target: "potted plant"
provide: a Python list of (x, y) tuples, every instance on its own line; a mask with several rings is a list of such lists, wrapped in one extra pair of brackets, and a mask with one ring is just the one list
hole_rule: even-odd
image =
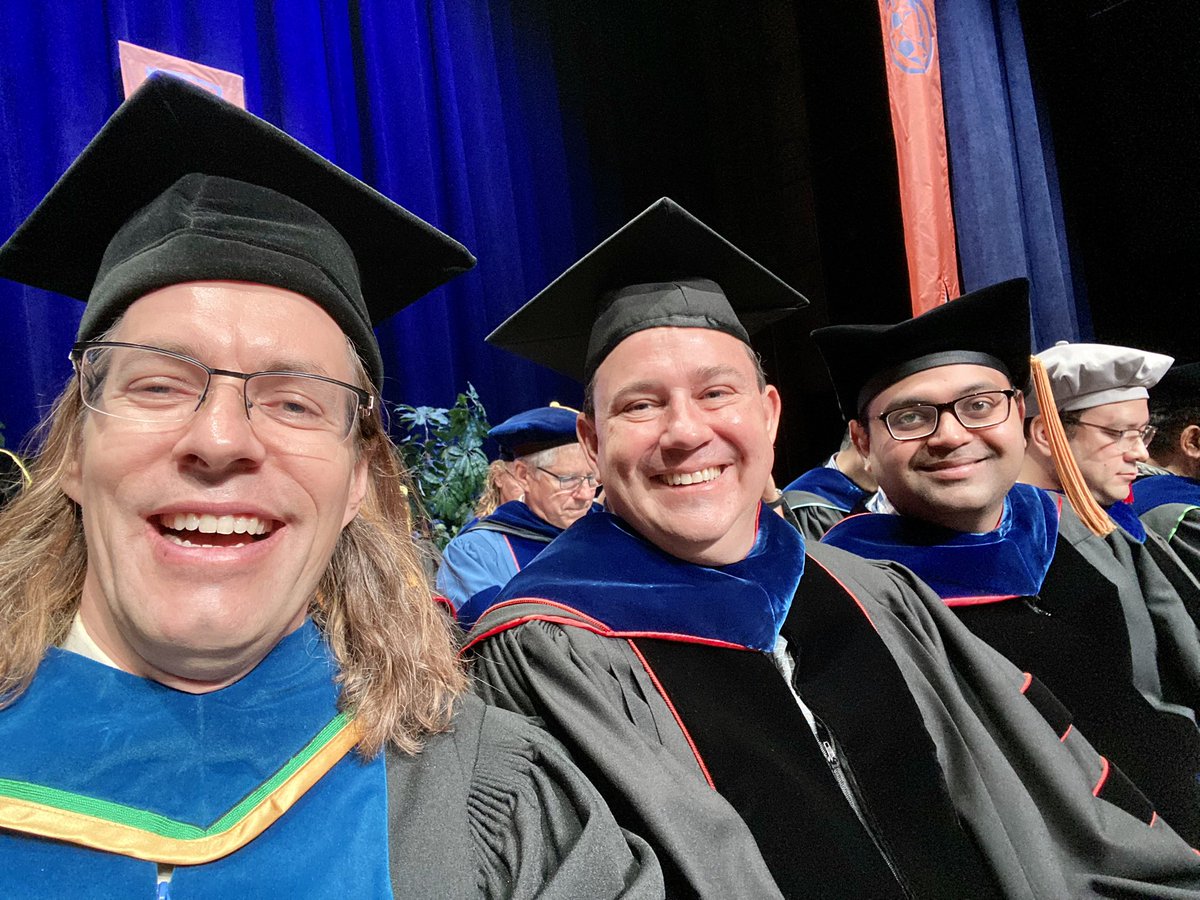
[(428, 520), (431, 540), (440, 551), (472, 516), (475, 503), (484, 486), (489, 462), (482, 449), (489, 427), (486, 411), (473, 386), (468, 384), (466, 391), (459, 394), (453, 407), (447, 408), (393, 404), (391, 410), (398, 444), (416, 490), (410, 494), (416, 521)]

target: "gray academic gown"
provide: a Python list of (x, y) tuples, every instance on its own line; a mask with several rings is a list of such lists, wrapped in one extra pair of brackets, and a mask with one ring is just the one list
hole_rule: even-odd
[[(1095, 796), (1108, 766), (1074, 728), (1061, 735), (1021, 692), (1028, 680), (1014, 666), (970, 633), (936, 595), (901, 566), (864, 560), (828, 546), (810, 546), (807, 566), (819, 565), (840, 582), (869, 619), (899, 669), (933, 743), (957, 816), (977, 845), (1005, 897), (1056, 900), (1071, 897), (1200, 897), (1200, 858), (1159, 819), (1150, 824)], [(550, 731), (567, 744), (585, 769), (598, 768), (619, 821), (636, 820), (660, 856), (669, 858), (699, 897), (752, 898), (781, 896), (744, 821), (708, 783), (676, 715), (631, 638), (610, 635), (559, 607), (528, 600), (490, 611), (467, 639), (474, 652), (478, 689), (487, 702), (542, 718)], [(804, 603), (804, 582), (792, 605)]]
[(1194, 575), (1200, 579), (1200, 508), (1191, 503), (1167, 503), (1149, 510), (1140, 516), (1142, 522), (1150, 532), (1157, 534), (1169, 543), (1171, 548)]
[(1134, 685), (1147, 701), (1157, 708), (1183, 715), (1195, 721), (1195, 710), (1200, 707), (1200, 636), (1186, 606), (1200, 595), (1200, 586), (1157, 533), (1148, 532), (1144, 543), (1140, 543), (1119, 527), (1104, 538), (1097, 537), (1085, 526), (1068, 503), (1062, 503), (1058, 532), (1095, 568), (1117, 587), (1130, 641)]
[(787, 490), (782, 493), (782, 499), (790, 514), (789, 519), (809, 543), (816, 543), (831, 527), (850, 515), (851, 511), (843, 508), (832, 501), (820, 495), (809, 491)]
[[(1176, 589), (1194, 627), (1200, 627), (1200, 511), (1195, 506), (1181, 512), (1179, 505), (1167, 505), (1149, 511), (1141, 517), (1146, 533), (1145, 546), (1164, 574)], [(1157, 518), (1158, 514), (1178, 516), (1170, 535), (1160, 532), (1158, 528), (1166, 528), (1167, 524)]]
[(618, 829), (596, 792), (557, 743), (529, 721), (486, 706), (475, 696), (464, 696), (458, 702), (451, 730), (431, 737), (417, 756), (387, 754), (389, 869), (395, 898), (606, 898), (662, 898), (662, 874), (656, 858), (642, 839)]

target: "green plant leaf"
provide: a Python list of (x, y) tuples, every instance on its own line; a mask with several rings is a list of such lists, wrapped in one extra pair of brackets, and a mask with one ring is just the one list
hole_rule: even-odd
[(468, 383), (466, 390), (458, 395), (454, 406), (449, 408), (395, 404), (391, 406), (392, 417), (399, 427), (397, 437), (402, 459), (412, 475), (417, 494), (413, 509), (423, 508), (430, 521), (430, 532), (437, 546), (441, 549), (472, 515), (474, 504), (485, 484), (488, 461), (482, 450), (489, 427), (485, 408), (473, 386)]

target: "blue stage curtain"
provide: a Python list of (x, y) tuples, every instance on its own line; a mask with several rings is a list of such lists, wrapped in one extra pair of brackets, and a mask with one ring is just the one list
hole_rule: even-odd
[[(450, 0), (289, 0), (288, 4), (247, 0), (108, 0), (102, 3), (5, 3), (0, 33), (0, 238), (7, 238), (122, 100), (116, 40), (120, 39), (244, 75), (248, 107), (464, 243), (480, 260), (476, 269), (408, 308), (378, 330), (387, 372), (386, 399), (417, 404), (449, 405), (469, 381), (477, 387), (493, 421), (552, 399), (578, 403), (580, 386), (482, 343), (485, 335), (596, 241), (591, 229), (577, 237), (576, 222), (590, 222), (591, 196), (587, 171), (567, 160), (543, 1), (521, 2), (519, 13), (504, 0), (481, 3)], [(8, 446), (15, 446), (46, 410), (69, 374), (67, 355), (83, 308), (79, 302), (0, 280), (1, 418)]]
[(1082, 284), (1075, 283), (1064, 225), (1050, 132), (1038, 105), (1031, 80), (1017, 0), (941, 0), (936, 8), (955, 220), (964, 292), (1008, 278), (1025, 275), (1031, 282), (1034, 350), (1042, 350), (1060, 340), (1090, 339), (1092, 328)]

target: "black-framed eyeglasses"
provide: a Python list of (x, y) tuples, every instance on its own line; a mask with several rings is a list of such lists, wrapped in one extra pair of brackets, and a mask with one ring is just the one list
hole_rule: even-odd
[(1119, 449), (1126, 451), (1136, 449), (1139, 440), (1143, 446), (1148, 447), (1158, 431), (1155, 425), (1147, 425), (1139, 429), (1116, 429), (1070, 417), (1063, 417), (1063, 422), (1093, 428), (1107, 435), (1118, 445)]
[(941, 415), (949, 411), (965, 429), (975, 430), (993, 427), (1007, 420), (1010, 412), (1012, 400), (1019, 392), (1014, 389), (1007, 389), (973, 393), (948, 402), (937, 404), (919, 404), (892, 409), (875, 417), (884, 423), (893, 439), (900, 441), (918, 440), (934, 434), (939, 426)]
[(374, 395), (360, 388), (322, 375), (289, 371), (238, 372), (211, 367), (189, 356), (157, 347), (113, 341), (76, 342), (70, 356), (77, 372), (82, 402), (91, 410), (121, 420), (168, 425), (189, 421), (205, 402), (214, 375), (242, 380), (244, 411), (260, 436), (279, 435), (294, 438), (302, 433), (341, 442), (351, 434), (358, 419), (369, 415), (374, 407)]
[(598, 478), (594, 473), (561, 475), (543, 467), (537, 466), (538, 470), (549, 475), (558, 481), (560, 491), (574, 491), (586, 482), (589, 488), (594, 489), (598, 483)]

